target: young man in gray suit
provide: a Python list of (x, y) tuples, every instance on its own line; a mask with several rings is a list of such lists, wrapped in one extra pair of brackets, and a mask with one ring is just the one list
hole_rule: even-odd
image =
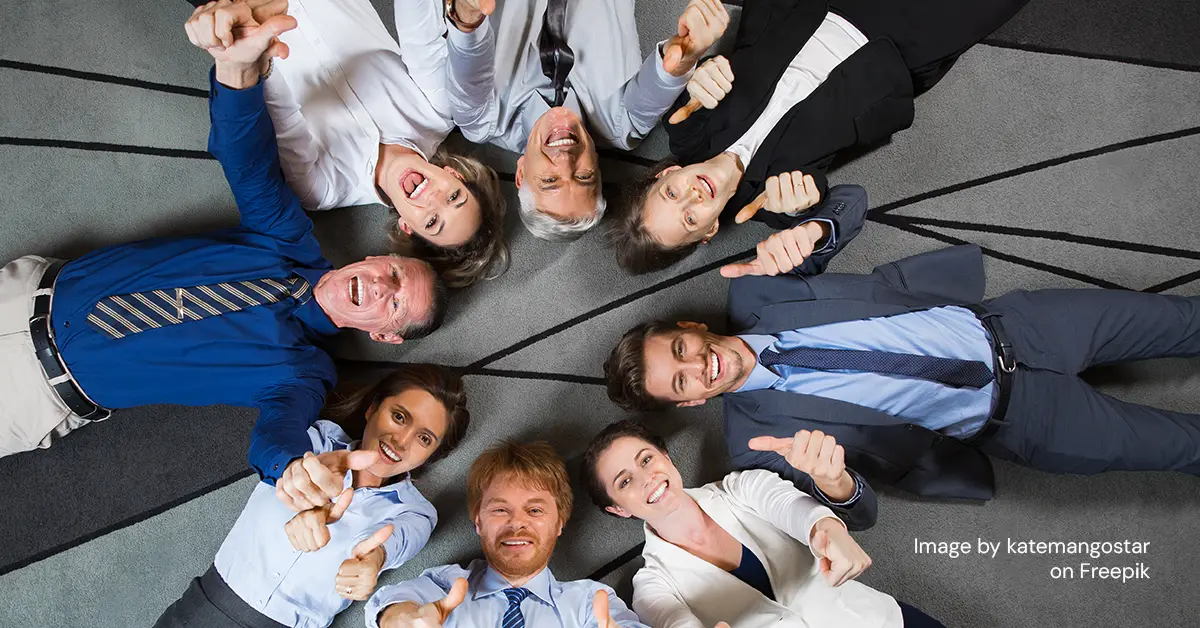
[(867, 476), (922, 496), (989, 500), (994, 490), (993, 471), (985, 453), (1048, 472), (1089, 474), (1112, 470), (1173, 470), (1200, 474), (1200, 416), (1123, 402), (1095, 390), (1078, 376), (1091, 366), (1122, 361), (1200, 355), (1200, 298), (1100, 289), (1018, 291), (985, 301), (982, 256), (978, 246), (964, 245), (922, 254), (878, 267), (869, 275), (749, 277), (732, 281), (727, 304), (734, 336), (717, 336), (698, 323), (645, 324), (626, 332), (605, 366), (610, 398), (629, 410), (695, 405), (724, 392), (726, 432), (730, 454), (740, 468), (769, 468), (802, 484), (812, 482), (780, 457), (796, 457), (790, 437), (798, 430), (819, 430), (845, 447), (845, 461)]

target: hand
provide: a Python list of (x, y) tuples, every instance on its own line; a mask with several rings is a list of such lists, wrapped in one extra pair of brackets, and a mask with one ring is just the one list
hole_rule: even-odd
[(833, 436), (826, 435), (820, 431), (799, 430), (792, 438), (777, 438), (769, 436), (753, 437), (748, 444), (750, 449), (758, 451), (773, 451), (784, 457), (792, 467), (810, 476), (827, 496), (831, 497), (824, 487), (843, 484), (847, 478), (853, 486), (853, 480), (846, 469), (844, 448), (837, 444)]
[(593, 599), (593, 615), (597, 622), (597, 628), (620, 628), (620, 625), (611, 617), (609, 609), (609, 598), (607, 592), (603, 589), (595, 592)]
[(453, 0), (451, 15), (451, 21), (461, 32), (472, 32), (480, 25), (486, 16), (490, 16), (495, 11), (495, 0)]
[(850, 535), (843, 523), (835, 518), (825, 518), (818, 521), (809, 545), (820, 558), (819, 568), (829, 586), (837, 587), (856, 577), (872, 565), (872, 560)]
[(811, 175), (806, 175), (799, 171), (794, 171), (767, 178), (765, 190), (749, 204), (742, 208), (735, 217), (735, 224), (741, 224), (752, 218), (761, 208), (773, 213), (793, 214), (811, 207), (820, 202), (820, 191)]
[(335, 587), (338, 594), (345, 599), (361, 601), (368, 599), (373, 592), (377, 581), (378, 575), (386, 560), (386, 552), (382, 546), (394, 531), (394, 524), (387, 524), (368, 538), (355, 545), (351, 552), (351, 557), (342, 562), (335, 578)]
[(307, 451), (303, 457), (292, 461), (276, 483), (276, 495), (285, 506), (296, 512), (327, 506), (343, 489), (346, 471), (367, 469), (378, 461), (379, 455), (377, 451), (361, 451), (339, 450), (316, 455)]
[(771, 276), (789, 272), (804, 262), (814, 251), (817, 243), (828, 236), (828, 225), (820, 221), (810, 221), (798, 226), (774, 233), (756, 247), (757, 258), (748, 262), (728, 264), (720, 268), (720, 274), (729, 279), (748, 275)]
[(436, 602), (419, 606), (411, 602), (406, 602), (388, 606), (379, 614), (378, 621), (380, 628), (440, 628), (450, 615), (464, 600), (469, 586), (465, 578), (458, 578), (445, 598)]
[(701, 107), (712, 109), (716, 107), (731, 90), (734, 76), (728, 61), (724, 56), (716, 56), (702, 64), (688, 81), (687, 90), (691, 97), (685, 105), (673, 113), (667, 123), (677, 124), (685, 120)]
[(185, 29), (192, 44), (209, 52), (218, 63), (240, 66), (253, 66), (272, 57), (287, 58), (288, 46), (278, 40), (277, 36), (296, 27), (296, 20), (286, 15), (287, 0), (254, 0), (234, 2), (230, 0), (216, 0), (196, 9), (185, 24)]
[(677, 34), (667, 41), (663, 49), (663, 68), (670, 74), (677, 77), (682, 76), (692, 69), (703, 54), (720, 38), (728, 24), (729, 18), (727, 11), (719, 0), (691, 0), (679, 18)]
[(309, 552), (316, 551), (324, 547), (330, 540), (328, 526), (341, 518), (352, 499), (353, 493), (353, 488), (346, 488), (338, 497), (335, 503), (318, 508), (303, 511), (297, 514), (285, 524), (285, 531), (292, 546), (296, 551)]

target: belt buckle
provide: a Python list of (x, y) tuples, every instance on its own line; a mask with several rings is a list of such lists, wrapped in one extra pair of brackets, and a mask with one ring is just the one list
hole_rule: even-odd
[(997, 356), (1000, 368), (1004, 372), (1008, 374), (1015, 372), (1017, 365), (1015, 357), (1012, 350), (1012, 345), (1007, 342), (999, 342), (997, 349)]

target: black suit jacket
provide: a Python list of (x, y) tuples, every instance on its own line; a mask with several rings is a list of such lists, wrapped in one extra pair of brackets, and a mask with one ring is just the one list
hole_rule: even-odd
[[(886, 38), (872, 39), (837, 67), (816, 91), (785, 114), (757, 151), (724, 214), (732, 215), (764, 190), (767, 177), (797, 169), (813, 176), (825, 200), (829, 188), (825, 174), (837, 152), (854, 146), (874, 144), (911, 125), (914, 116), (912, 78), (893, 42)], [(719, 154), (739, 139), (761, 115), (785, 69), (822, 22), (829, 8), (824, 0), (755, 0), (744, 5), (733, 51), (728, 57), (735, 78), (733, 89), (714, 110), (700, 109), (679, 125), (666, 122), (672, 113), (690, 99), (685, 91), (662, 120), (669, 137), (671, 152), (684, 164), (698, 163)], [(761, 211), (754, 218), (781, 229), (793, 226), (797, 219)]]
[[(991, 463), (982, 452), (955, 439), (863, 406), (819, 397), (769, 389), (724, 395), (725, 433), (730, 455), (738, 468), (769, 468), (794, 481), (802, 488), (812, 480), (789, 466), (778, 454), (748, 450), (747, 441), (761, 434), (787, 438), (800, 429), (819, 430), (834, 436), (846, 451), (846, 464), (869, 478), (926, 497), (990, 500), (995, 489)], [(982, 255), (977, 245), (963, 245), (918, 255), (878, 267), (869, 275), (828, 274), (817, 276), (746, 277), (732, 281), (729, 290), (730, 333), (764, 334), (824, 324), (898, 314), (938, 306), (981, 302), (984, 290)]]

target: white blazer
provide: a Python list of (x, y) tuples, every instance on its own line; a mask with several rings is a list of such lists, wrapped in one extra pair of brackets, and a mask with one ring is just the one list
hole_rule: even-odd
[(853, 580), (835, 588), (828, 585), (819, 571), (816, 556), (807, 546), (813, 526), (822, 518), (835, 516), (832, 511), (769, 470), (734, 471), (719, 482), (686, 491), (704, 511), (763, 562), (777, 600), (772, 600), (731, 574), (658, 537), (647, 526), (644, 552), (645, 566), (634, 575), (633, 608), (641, 619), (655, 628), (712, 628), (717, 622), (726, 621), (734, 628), (773, 627), (903, 628), (902, 613), (894, 598)]

